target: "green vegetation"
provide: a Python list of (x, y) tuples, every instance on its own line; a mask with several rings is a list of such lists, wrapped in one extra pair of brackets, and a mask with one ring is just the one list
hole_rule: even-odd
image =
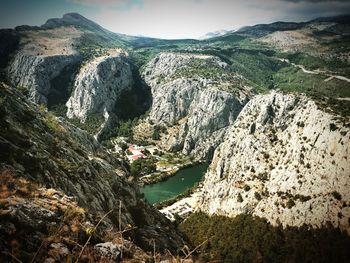
[(104, 122), (105, 121), (103, 115), (101, 114), (90, 114), (92, 115), (88, 116), (84, 123), (80, 122), (81, 121), (77, 118), (75, 118), (69, 119), (69, 121), (78, 127), (85, 130), (91, 134), (95, 134), (100, 130), (101, 126)]
[(24, 96), (28, 96), (29, 95), (29, 91), (27, 87), (21, 86), (17, 86), (17, 88)]
[(289, 59), (289, 61), (298, 65), (304, 65), (307, 69), (312, 70), (318, 69), (324, 71), (331, 71), (339, 73), (337, 74), (349, 75), (350, 73), (350, 65), (340, 60), (336, 59), (323, 59), (319, 57), (313, 56), (303, 53), (298, 52), (296, 53), (283, 53), (279, 54), (281, 58), (282, 57)]
[[(159, 53), (160, 52), (154, 49), (149, 49), (149, 48), (147, 49), (141, 49), (133, 51), (130, 54), (130, 58), (133, 63), (140, 69), (145, 65)], [(140, 71), (142, 71), (141, 69)]]
[(202, 244), (197, 250), (199, 259), (202, 262), (214, 261), (236, 263), (234, 262), (266, 262), (270, 263), (277, 262), (299, 263), (306, 262), (347, 262), (350, 257), (350, 237), (346, 234), (337, 229), (332, 228), (312, 229), (306, 226), (300, 228), (292, 227), (288, 227), (283, 230), (281, 226), (277, 227), (272, 226), (264, 219), (243, 214), (234, 218), (230, 218), (221, 216), (214, 216), (210, 217), (203, 213), (197, 213), (192, 215), (180, 224), (179, 228), (194, 246)]
[(43, 105), (39, 105), (38, 109), (40, 114), (42, 115), (42, 119), (43, 121), (47, 126), (49, 128), (53, 131), (58, 133), (60, 134), (65, 132), (65, 130), (59, 123), (57, 119), (53, 113), (49, 112), (46, 111), (46, 107)]
[(132, 176), (136, 177), (140, 177), (140, 176), (152, 173), (156, 171), (156, 164), (157, 160), (153, 157), (150, 157), (146, 159), (140, 158), (132, 162), (130, 166), (130, 172)]
[(350, 83), (336, 79), (325, 82), (327, 77), (319, 75), (312, 74), (308, 74), (304, 73), (301, 69), (296, 68), (292, 66), (288, 66), (282, 68), (273, 75), (273, 77), (276, 87), (284, 91), (292, 92), (294, 91), (306, 93), (307, 95), (320, 96), (324, 96), (336, 98), (339, 97), (350, 97)]
[(293, 207), (294, 205), (295, 207), (295, 201), (294, 203), (293, 199), (290, 199), (288, 200), (286, 206), (287, 204), (287, 208), (289, 208), (289, 209)]
[(49, 110), (55, 115), (61, 117), (66, 118), (67, 108), (64, 104), (59, 104), (49, 107)]
[(283, 67), (283, 63), (273, 57), (267, 55), (261, 50), (253, 50), (241, 49), (235, 51), (232, 55), (231, 59), (232, 63), (231, 68), (236, 72), (242, 75), (253, 83), (251, 83), (258, 91), (263, 91), (274, 88), (275, 82), (273, 78), (273, 74), (277, 71)]
[(239, 202), (243, 202), (243, 199), (241, 194), (240, 192), (237, 196), (237, 201)]
[(224, 80), (224, 78), (229, 78), (229, 71), (219, 66), (215, 61), (210, 61), (201, 59), (197, 58), (199, 59), (192, 59), (186, 66), (176, 70), (176, 72), (170, 78), (175, 79), (181, 77), (188, 78), (195, 77), (200, 77), (209, 78), (215, 80)]
[(254, 196), (259, 202), (262, 198), (261, 196), (260, 193), (256, 192), (255, 193), (254, 191)]
[(114, 130), (114, 136), (119, 136), (128, 138), (130, 140), (134, 139), (133, 138), (133, 128), (137, 125), (138, 119), (139, 118), (134, 118), (133, 120), (119, 121), (118, 125), (117, 126)]
[(153, 128), (152, 139), (155, 140), (159, 140), (160, 138), (160, 134), (166, 132), (166, 127), (162, 125), (155, 125)]

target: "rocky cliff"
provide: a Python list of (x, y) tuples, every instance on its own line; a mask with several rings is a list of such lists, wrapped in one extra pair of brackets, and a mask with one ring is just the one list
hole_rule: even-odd
[(240, 76), (231, 72), (227, 64), (213, 56), (173, 53), (162, 53), (147, 64), (144, 70), (144, 76), (145, 80), (152, 90), (153, 103), (149, 117), (155, 124), (164, 124), (171, 128), (168, 135), (163, 135), (161, 144), (168, 150), (179, 150), (186, 154), (192, 153), (201, 158), (210, 158), (213, 150), (220, 142), (225, 128), (232, 124), (236, 117), (251, 95), (251, 91), (245, 84), (244, 79)]
[(81, 56), (75, 55), (57, 55), (51, 56), (32, 54), (29, 53), (25, 50), (18, 51), (8, 68), (8, 77), (11, 83), (16, 86), (21, 86), (27, 88), (29, 91), (29, 98), (33, 101), (39, 104), (48, 104), (48, 97), (52, 89), (51, 81), (62, 73), (65, 68), (70, 65), (79, 62)]
[[(1, 250), (20, 257), (26, 261), (33, 257), (38, 248), (42, 248), (38, 257), (42, 259), (50, 248), (58, 246), (64, 250), (63, 258), (56, 259), (65, 261), (68, 255), (80, 251), (88, 236), (94, 234), (86, 251), (91, 251), (93, 245), (102, 242), (113, 241), (119, 236), (118, 231), (128, 229), (123, 236), (127, 245), (127, 237), (146, 252), (154, 246), (161, 251), (167, 248), (173, 250), (182, 246), (183, 240), (171, 224), (159, 212), (144, 201), (136, 185), (127, 180), (128, 172), (123, 162), (108, 154), (104, 150), (90, 135), (58, 119), (44, 109), (33, 104), (14, 88), (1, 84), (0, 93), (0, 120), (1, 124), (0, 143), (1, 177), (0, 230), (2, 238), (0, 242)], [(103, 220), (95, 236), (93, 228), (98, 224), (99, 219)]]
[(243, 213), (251, 214), (266, 218), (273, 224), (300, 226), (304, 224), (310, 225), (315, 227), (330, 224), (343, 230), (350, 232), (349, 220), (350, 216), (350, 195), (349, 191), (350, 177), (350, 139), (349, 120), (340, 118), (333, 114), (327, 113), (316, 105), (315, 102), (303, 96), (285, 95), (278, 93), (273, 93), (266, 95), (259, 95), (250, 100), (238, 116), (236, 122), (228, 129), (222, 144), (216, 149), (212, 163), (205, 177), (200, 209), (210, 214), (217, 214), (233, 216)]
[(77, 117), (83, 121), (86, 119), (89, 114), (97, 113), (112, 112), (115, 110), (117, 100), (123, 91), (132, 89), (133, 79), (131, 65), (123, 55), (119, 54), (114, 54), (116, 55), (98, 57), (87, 63), (80, 70), (76, 78), (74, 86), (74, 92), (67, 102), (67, 116), (70, 118)]

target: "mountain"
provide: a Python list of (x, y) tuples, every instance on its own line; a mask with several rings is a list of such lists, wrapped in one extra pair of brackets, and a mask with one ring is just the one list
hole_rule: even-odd
[(215, 37), (221, 36), (226, 34), (230, 32), (231, 32), (233, 31), (223, 30), (219, 30), (217, 31), (209, 32), (202, 36), (197, 39), (204, 40), (209, 39)]
[(41, 28), (46, 29), (54, 29), (52, 28), (71, 26), (78, 27), (94, 32), (111, 33), (94, 22), (88, 19), (77, 13), (67, 13), (61, 18), (54, 18), (47, 20), (47, 22), (41, 26)]
[[(0, 31), (1, 73), (0, 107), (1, 123), (1, 196), (1, 247), (6, 253), (1, 255), (6, 261), (13, 255), (26, 262), (31, 259), (65, 261), (69, 257), (96, 260), (118, 259), (129, 260), (154, 259), (155, 253), (165, 260), (178, 256), (191, 257), (184, 245), (198, 247), (191, 255), (204, 255), (203, 261), (250, 262), (302, 262), (312, 258), (316, 262), (326, 257), (329, 262), (346, 262), (349, 239), (350, 197), (349, 193), (350, 75), (350, 27), (347, 16), (315, 19), (307, 22), (279, 22), (246, 27), (202, 40), (168, 40), (128, 36), (111, 32), (78, 14), (70, 13), (60, 18), (50, 19), (40, 27), (23, 26)], [(182, 167), (181, 160), (208, 162), (210, 167), (189, 203), (196, 212), (178, 226), (179, 221), (172, 223), (145, 201), (134, 181), (135, 169), (126, 162), (123, 150), (125, 142), (131, 144), (156, 145), (161, 162)], [(78, 253), (90, 237), (91, 241), (80, 257)], [(16, 252), (12, 244), (19, 244)], [(203, 260), (194, 256), (191, 260)]]

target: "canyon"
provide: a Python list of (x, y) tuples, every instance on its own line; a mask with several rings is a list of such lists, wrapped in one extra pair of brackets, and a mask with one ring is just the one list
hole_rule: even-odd
[[(350, 235), (350, 139), (349, 98), (350, 94), (347, 38), (350, 34), (350, 24), (336, 19), (332, 22), (312, 21), (305, 23), (277, 23), (248, 27), (204, 40), (159, 40), (112, 33), (78, 14), (71, 13), (49, 21), (41, 27), (21, 27), (0, 33), (11, 39), (3, 44), (9, 51), (1, 68), (2, 78), (0, 108), (2, 131), (0, 135), (2, 185), (7, 189), (1, 195), (1, 213), (4, 217), (0, 230), (9, 239), (36, 234), (30, 243), (21, 243), (21, 249), (27, 248), (27, 254), (33, 254), (43, 238), (52, 238), (51, 228), (65, 222), (67, 227), (72, 228), (73, 221), (83, 226), (78, 228), (74, 238), (64, 231), (58, 241), (44, 244), (52, 250), (68, 250), (67, 255), (77, 248), (66, 239), (82, 243), (82, 237), (88, 237), (87, 226), (94, 226), (104, 218), (98, 239), (88, 248), (98, 254), (107, 250), (119, 255), (122, 249), (133, 259), (150, 258), (153, 248), (166, 258), (188, 244), (182, 233), (154, 207), (146, 203), (130, 173), (130, 166), (123, 156), (100, 145), (115, 140), (115, 129), (124, 122), (137, 118), (130, 132), (138, 135), (138, 140), (153, 144), (166, 153), (190, 157), (196, 161), (205, 161), (210, 164), (196, 195), (196, 212), (203, 212), (210, 216), (235, 217), (244, 214), (266, 219), (272, 226), (321, 228), (330, 226)], [(346, 48), (333, 52), (334, 46), (339, 45), (339, 39), (345, 43)], [(111, 231), (120, 237), (112, 240), (107, 234)], [(84, 131), (84, 125), (94, 126), (93, 130)], [(159, 131), (159, 136), (151, 138), (154, 131)], [(126, 230), (125, 237), (119, 235), (122, 229)], [(73, 208), (74, 216), (66, 218)], [(1, 247), (10, 249), (2, 240)], [(318, 48), (314, 49), (310, 43), (316, 43)], [(36, 229), (36, 222), (40, 222), (40, 229)], [(326, 74), (308, 74), (317, 71)], [(344, 76), (330, 79), (329, 76)]]

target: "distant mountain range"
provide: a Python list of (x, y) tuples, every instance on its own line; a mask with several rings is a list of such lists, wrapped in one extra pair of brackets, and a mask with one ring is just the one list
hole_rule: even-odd
[(231, 31), (227, 30), (219, 30), (217, 31), (209, 32), (202, 36), (197, 39), (202, 40), (210, 39), (211, 38), (220, 36), (225, 35), (225, 34), (234, 32), (234, 30)]

